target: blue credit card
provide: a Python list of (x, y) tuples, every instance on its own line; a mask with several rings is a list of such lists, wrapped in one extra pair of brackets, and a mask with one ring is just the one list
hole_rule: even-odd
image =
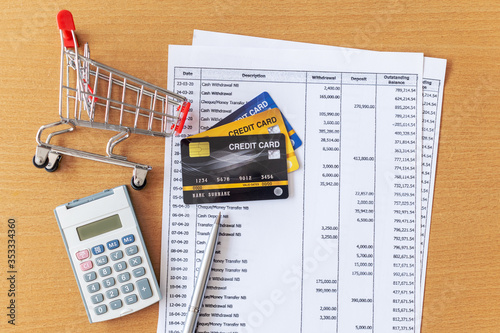
[[(215, 128), (240, 119), (251, 116), (264, 111), (275, 108), (278, 108), (275, 102), (267, 92), (264, 92), (259, 95), (217, 123), (210, 128)], [(283, 120), (294, 150), (295, 150), (302, 145), (302, 141), (286, 118), (282, 113)]]

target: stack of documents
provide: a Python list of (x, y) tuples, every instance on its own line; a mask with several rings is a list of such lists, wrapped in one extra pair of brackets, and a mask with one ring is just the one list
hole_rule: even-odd
[[(420, 332), (429, 235), (446, 60), (426, 57), (421, 53), (377, 52), (200, 31), (195, 31), (192, 46), (169, 46), (169, 88), (191, 100), (192, 107), (182, 136), (166, 140), (161, 276), (162, 298), (157, 332), (182, 332), (183, 323), (210, 228), (220, 210), (223, 215), (219, 243), (199, 320), (198, 332), (256, 332), (260, 333), (339, 332)], [(264, 91), (268, 92), (303, 142), (295, 152), (301, 168), (288, 175), (289, 198), (283, 200), (268, 200), (202, 204), (184, 204), (183, 197), (180, 140), (208, 129)]]

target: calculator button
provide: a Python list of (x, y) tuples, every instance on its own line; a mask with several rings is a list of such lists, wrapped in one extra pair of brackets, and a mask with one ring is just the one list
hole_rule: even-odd
[(117, 297), (119, 294), (119, 293), (117, 288), (115, 288), (108, 290), (106, 293), (106, 297), (110, 299)]
[(119, 275), (118, 276), (118, 281), (121, 283), (125, 282), (130, 280), (131, 277), (129, 273), (128, 272), (124, 272), (126, 273), (123, 273)]
[(98, 293), (100, 294), (93, 295), (91, 298), (93, 304), (97, 304), (103, 301), (104, 298), (102, 293)]
[(85, 261), (80, 264), (80, 268), (82, 271), (86, 271), (92, 268), (93, 268), (93, 264), (92, 261)]
[(137, 302), (138, 298), (137, 299), (137, 295), (133, 294), (131, 295), (130, 295), (126, 297), (125, 298), (125, 303), (128, 305), (132, 304)]
[(152, 291), (149, 282), (147, 278), (143, 278), (145, 279), (138, 280), (136, 283), (137, 288), (139, 291), (139, 292), (141, 299), (146, 299), (152, 297)]
[(128, 293), (133, 291), (134, 289), (134, 287), (132, 283), (128, 283), (128, 284), (122, 286), (121, 289), (123, 293)]
[(103, 286), (106, 288), (108, 288), (115, 285), (116, 282), (114, 278), (112, 277), (107, 279), (106, 279), (102, 281)]
[(112, 260), (115, 261), (123, 258), (123, 252), (120, 250), (114, 252), (110, 255)]
[(98, 255), (102, 253), (103, 251), (104, 253), (104, 246), (102, 245), (97, 245), (92, 248), (92, 252), (94, 255)]
[(118, 240), (117, 239), (107, 242), (107, 248), (110, 250), (112, 250), (120, 246), (120, 244)]
[(103, 304), (104, 305), (101, 305), (95, 308), (95, 312), (98, 316), (99, 315), (103, 314), (107, 312), (107, 306)]
[(88, 282), (95, 280), (97, 278), (97, 274), (93, 271), (89, 272), (84, 274), (84, 279), (87, 283)]
[(100, 266), (104, 265), (104, 264), (108, 263), (108, 257), (104, 255), (102, 256), (101, 256), (95, 259), (97, 265)]
[(135, 240), (135, 238), (133, 234), (129, 234), (129, 235), (122, 237), (122, 241), (124, 245), (126, 245), (134, 242)]
[(96, 282), (94, 283), (93, 283), (87, 286), (88, 291), (91, 293), (92, 293), (96, 292), (100, 290), (100, 284)]
[(103, 277), (110, 275), (112, 271), (111, 268), (112, 267), (107, 266), (106, 267), (99, 269), (99, 274), (102, 278)]
[(138, 251), (138, 247), (135, 245), (131, 246), (130, 246), (125, 249), (128, 256), (133, 255), (137, 253)]
[(113, 266), (116, 271), (119, 272), (127, 268), (127, 266), (126, 262), (122, 261), (117, 263)]
[(134, 257), (130, 259), (129, 258), (129, 263), (132, 267), (135, 266), (136, 266), (142, 263), (142, 261), (141, 257), (137, 256), (138, 257)]
[(145, 275), (145, 268), (143, 267), (139, 267), (141, 268), (137, 268), (132, 271), (132, 272), (134, 276), (135, 277), (139, 277)]
[(123, 305), (121, 300), (117, 300), (115, 301), (114, 301), (109, 304), (111, 309), (114, 310), (121, 308), (122, 306)]
[(89, 258), (90, 257), (90, 253), (88, 249), (84, 249), (86, 250), (83, 250), (76, 252), (76, 258), (81, 261)]

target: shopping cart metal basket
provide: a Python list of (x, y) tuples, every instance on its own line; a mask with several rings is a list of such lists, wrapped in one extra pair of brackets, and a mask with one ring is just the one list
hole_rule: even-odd
[[(190, 108), (190, 103), (182, 96), (139, 79), (91, 59), (88, 44), (84, 46), (83, 55), (79, 54), (74, 22), (70, 11), (63, 10), (58, 13), (57, 18), (61, 41), (61, 54), (59, 100), (59, 114), (60, 120), (40, 127), (36, 136), (37, 146), (33, 162), (36, 167), (52, 172), (58, 168), (62, 155), (68, 155), (133, 168), (133, 174), (131, 184), (134, 189), (142, 189), (146, 184), (146, 175), (153, 167), (128, 161), (126, 156), (119, 155), (112, 153), (115, 146), (129, 137), (131, 133), (163, 137), (180, 134)], [(55, 136), (74, 131), (78, 126), (118, 132), (109, 139), (106, 148), (106, 156), (53, 144), (49, 143)], [(44, 142), (41, 135), (47, 129), (49, 133)]]

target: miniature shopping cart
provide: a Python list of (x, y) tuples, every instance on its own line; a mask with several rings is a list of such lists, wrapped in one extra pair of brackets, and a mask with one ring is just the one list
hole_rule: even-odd
[[(61, 57), (59, 103), (59, 121), (41, 126), (36, 136), (37, 146), (33, 162), (36, 167), (52, 172), (58, 168), (62, 154), (133, 168), (133, 175), (131, 184), (134, 189), (142, 189), (146, 184), (146, 176), (151, 166), (128, 161), (125, 156), (114, 154), (113, 150), (116, 145), (129, 137), (133, 133), (164, 137), (181, 134), (190, 106), (185, 97), (161, 88), (105, 65), (91, 59), (88, 44), (84, 46), (83, 56), (78, 53), (78, 42), (74, 32), (75, 27), (72, 15), (68, 10), (62, 10), (56, 15), (61, 38)], [(55, 145), (49, 142), (55, 136), (71, 132), (78, 126), (119, 132), (108, 140), (106, 150), (107, 156)], [(42, 141), (42, 132), (50, 129), (45, 141)]]

